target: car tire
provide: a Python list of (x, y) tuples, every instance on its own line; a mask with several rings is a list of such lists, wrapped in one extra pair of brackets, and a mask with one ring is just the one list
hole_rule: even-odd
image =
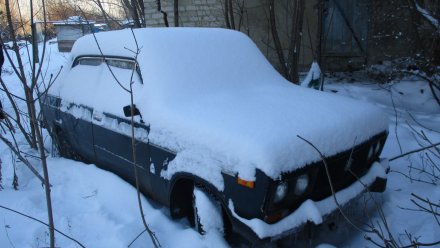
[(217, 231), (224, 235), (224, 224), (221, 204), (210, 194), (198, 186), (194, 186), (192, 206), (193, 206), (193, 220), (191, 221), (196, 231), (203, 235), (209, 232), (213, 231)]

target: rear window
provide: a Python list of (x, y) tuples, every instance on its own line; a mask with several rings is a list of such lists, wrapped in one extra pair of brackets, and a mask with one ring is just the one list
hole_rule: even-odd
[(77, 65), (83, 65), (96, 66), (100, 65), (103, 61), (103, 59), (101, 58), (78, 58), (76, 62), (72, 67), (75, 67)]
[(76, 58), (72, 66), (72, 68), (79, 65), (95, 66), (99, 66), (105, 62), (110, 66), (123, 69), (131, 70), (135, 70), (138, 74), (141, 79), (142, 79), (140, 71), (138, 66), (135, 60), (131, 59), (106, 57), (80, 57)]

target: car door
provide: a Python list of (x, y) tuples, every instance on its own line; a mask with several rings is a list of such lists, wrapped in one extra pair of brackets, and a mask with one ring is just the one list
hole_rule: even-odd
[(58, 122), (63, 124), (63, 135), (67, 135), (65, 137), (69, 142), (74, 150), (84, 158), (88, 161), (94, 161), (95, 155), (93, 145), (93, 139), (92, 126), (90, 121), (91, 119), (92, 110), (89, 106), (85, 105), (81, 105), (74, 103), (66, 103), (66, 112), (61, 112), (61, 121)]
[[(133, 91), (139, 91), (142, 86), (141, 77), (135, 70), (136, 64), (132, 59), (110, 58), (106, 58), (105, 63), (101, 64), (103, 71), (101, 74), (100, 83), (97, 89), (97, 94), (94, 102), (92, 118), (93, 135), (94, 149), (98, 166), (113, 172), (133, 184), (135, 183), (131, 129), (131, 120), (123, 115), (123, 107), (130, 104), (130, 94), (128, 91), (130, 87), (130, 82), (133, 82)], [(138, 170), (140, 186), (143, 192), (147, 192), (150, 187), (150, 182), (147, 171), (149, 164), (147, 157), (148, 149), (147, 141), (137, 138), (135, 143), (136, 163)], [(136, 136), (148, 136), (148, 127), (142, 124), (140, 118), (136, 116), (135, 121)]]
[[(93, 129), (94, 147), (96, 155), (96, 159), (98, 166), (113, 172), (127, 181), (133, 184), (135, 183), (134, 172), (132, 141), (130, 134), (130, 129), (131, 125), (130, 121), (108, 113), (103, 113), (95, 110), (93, 114)], [(149, 164), (147, 160), (148, 146), (146, 143), (136, 140), (135, 144), (136, 162), (141, 188), (143, 192), (147, 192), (150, 186), (147, 170)], [(137, 125), (137, 131), (143, 131), (147, 132), (147, 128), (142, 128)]]
[(81, 57), (76, 58), (63, 83), (59, 91), (59, 101), (57, 101), (59, 112), (55, 115), (54, 124), (58, 136), (66, 140), (72, 147), (75, 151), (88, 161), (94, 161), (95, 157), (93, 142), (92, 116), (93, 110), (93, 101), (97, 89), (99, 85), (99, 80), (101, 72), (100, 64), (102, 60), (98, 58)]

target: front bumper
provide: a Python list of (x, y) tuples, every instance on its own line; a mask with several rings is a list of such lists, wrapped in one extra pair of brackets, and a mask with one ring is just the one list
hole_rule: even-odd
[(310, 223), (317, 225), (322, 224), (327, 217), (336, 211), (341, 207), (345, 205), (365, 191), (382, 192), (385, 190), (389, 168), (388, 160), (385, 159), (374, 163), (365, 175), (351, 185), (322, 200), (318, 201), (308, 200), (304, 201), (296, 210), (278, 222), (273, 224), (269, 224), (257, 218), (251, 219), (246, 219), (239, 216), (234, 210), (234, 205), (231, 199), (228, 206), (233, 217), (233, 226), (236, 231), (247, 238), (252, 241), (275, 240), (300, 230), (305, 224)]

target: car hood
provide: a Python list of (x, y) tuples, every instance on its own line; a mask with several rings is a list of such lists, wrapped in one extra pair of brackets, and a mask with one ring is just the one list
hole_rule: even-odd
[[(187, 99), (164, 101), (159, 106), (139, 103), (146, 116), (150, 116), (151, 134), (152, 142), (180, 151), (188, 149), (203, 150), (229, 171), (236, 172), (243, 178), (253, 179), (255, 169), (259, 169), (269, 176), (275, 179), (283, 172), (293, 171), (321, 159), (319, 153), (298, 137), (301, 137), (311, 142), (327, 157), (349, 149), (386, 130), (388, 126), (388, 119), (382, 112), (372, 105), (332, 94), (299, 87), (287, 82), (275, 86), (255, 87), (245, 90), (232, 92), (219, 90), (211, 94), (206, 93)], [(159, 115), (154, 107), (159, 107), (161, 110)]]

